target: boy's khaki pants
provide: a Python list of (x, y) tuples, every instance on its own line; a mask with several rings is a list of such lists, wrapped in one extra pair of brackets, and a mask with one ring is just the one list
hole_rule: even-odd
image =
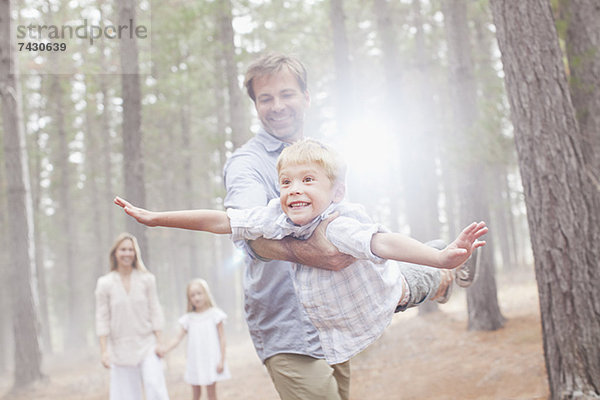
[(330, 366), (325, 360), (304, 355), (284, 353), (273, 356), (265, 360), (265, 364), (281, 400), (348, 400), (350, 388), (350, 361)]

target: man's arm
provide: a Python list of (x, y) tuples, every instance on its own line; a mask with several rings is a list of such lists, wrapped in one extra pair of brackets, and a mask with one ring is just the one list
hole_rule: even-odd
[(287, 237), (281, 240), (269, 240), (260, 238), (250, 242), (249, 243), (255, 253), (261, 257), (267, 259), (273, 259), (287, 261), (324, 269), (338, 271), (352, 264), (356, 260), (351, 256), (340, 252), (326, 237), (326, 230), (329, 223), (337, 217), (338, 213), (335, 213), (322, 222), (307, 240), (301, 240), (290, 237)]
[(119, 197), (115, 197), (114, 203), (123, 208), (126, 213), (134, 218), (140, 223), (152, 227), (156, 226), (169, 227), (209, 232), (219, 234), (231, 234), (231, 229), (229, 219), (226, 212), (215, 210), (187, 210), (177, 211), (155, 212), (143, 209), (135, 206)]

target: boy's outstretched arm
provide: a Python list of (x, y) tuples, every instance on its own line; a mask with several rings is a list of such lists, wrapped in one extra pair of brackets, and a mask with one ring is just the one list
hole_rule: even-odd
[(444, 269), (453, 269), (463, 264), (470, 256), (475, 249), (484, 245), (486, 241), (478, 241), (480, 237), (489, 231), (484, 222), (475, 223), (474, 222), (463, 230), (455, 240), (442, 250), (435, 249), (407, 236), (397, 233), (378, 233), (373, 236), (371, 242), (371, 251), (376, 255), (382, 258), (389, 259), (434, 267)]
[(156, 212), (137, 207), (119, 197), (115, 197), (114, 203), (123, 208), (126, 213), (137, 220), (138, 222), (151, 227), (158, 226), (193, 230), (209, 232), (219, 234), (231, 234), (230, 222), (226, 212), (215, 210), (188, 210), (174, 211)]

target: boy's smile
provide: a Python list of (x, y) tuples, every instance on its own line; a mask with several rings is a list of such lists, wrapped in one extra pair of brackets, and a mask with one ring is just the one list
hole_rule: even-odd
[(303, 163), (282, 167), (279, 174), (280, 192), (280, 201), (283, 212), (297, 225), (305, 225), (325, 211), (332, 202), (338, 202), (343, 198), (343, 192), (340, 197), (338, 188), (333, 184), (326, 174), (323, 168), (316, 164), (312, 163)]

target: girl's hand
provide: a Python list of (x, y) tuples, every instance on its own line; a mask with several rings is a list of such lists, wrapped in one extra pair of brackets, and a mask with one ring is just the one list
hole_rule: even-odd
[(101, 362), (104, 367), (108, 369), (110, 368), (110, 358), (107, 352), (103, 352), (101, 356)]
[(489, 231), (484, 221), (478, 223), (474, 222), (463, 230), (456, 239), (440, 252), (440, 264), (442, 268), (453, 269), (463, 264), (471, 255), (475, 249), (485, 245), (486, 241), (478, 241), (479, 238)]
[(155, 349), (155, 351), (156, 355), (160, 358), (163, 358), (167, 353), (166, 348), (161, 345), (157, 345)]
[(224, 364), (223, 362), (219, 362), (217, 366), (217, 373), (221, 374), (224, 370)]

